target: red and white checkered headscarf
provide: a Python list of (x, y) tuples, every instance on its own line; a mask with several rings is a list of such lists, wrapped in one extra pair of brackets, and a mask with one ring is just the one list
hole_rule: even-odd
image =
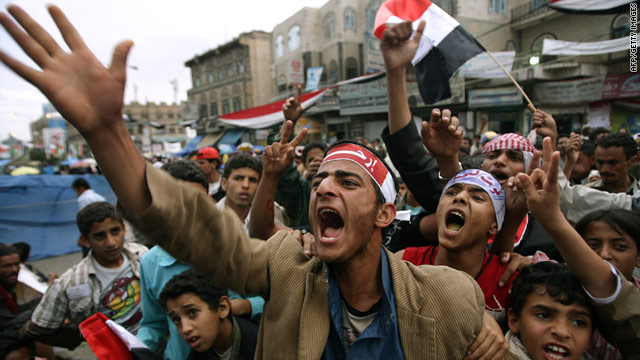
[(528, 168), (530, 162), (536, 149), (525, 137), (515, 133), (506, 133), (508, 134), (503, 134), (487, 143), (483, 148), (482, 155), (486, 156), (487, 153), (498, 150), (507, 149), (518, 150), (522, 151), (524, 157), (525, 169)]
[(369, 150), (356, 144), (350, 143), (346, 143), (333, 147), (325, 156), (321, 165), (332, 161), (343, 160), (351, 161), (357, 164), (368, 173), (380, 189), (386, 203), (394, 203), (397, 193), (392, 175), (380, 159)]

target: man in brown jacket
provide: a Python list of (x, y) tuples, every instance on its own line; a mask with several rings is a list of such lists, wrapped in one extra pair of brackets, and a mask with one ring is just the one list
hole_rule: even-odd
[[(43, 92), (60, 112), (86, 139), (131, 222), (178, 259), (188, 262), (222, 286), (244, 293), (260, 294), (266, 301), (258, 339), (257, 357), (271, 359), (294, 359), (345, 358), (347, 352), (366, 358), (397, 358), (462, 359), (483, 324), (483, 294), (470, 276), (446, 267), (416, 267), (396, 259), (381, 247), (382, 229), (394, 220), (397, 185), (376, 155), (355, 144), (341, 144), (328, 154), (313, 181), (309, 215), (314, 234), (318, 240), (316, 259), (305, 256), (298, 241), (286, 232), (279, 232), (267, 241), (249, 239), (236, 216), (229, 210), (220, 210), (202, 193), (147, 164), (127, 132), (121, 113), (126, 75), (126, 59), (133, 42), (125, 40), (116, 47), (110, 67), (106, 69), (88, 49), (73, 26), (59, 8), (50, 5), (49, 10), (71, 52), (66, 54), (51, 36), (18, 7), (12, 5), (7, 9), (22, 27), (17, 26), (6, 14), (0, 14), (0, 23), (43, 71), (35, 71), (0, 51), (0, 60)], [(290, 144), (294, 147), (300, 142), (300, 136)], [(282, 156), (294, 156), (290, 151)]]

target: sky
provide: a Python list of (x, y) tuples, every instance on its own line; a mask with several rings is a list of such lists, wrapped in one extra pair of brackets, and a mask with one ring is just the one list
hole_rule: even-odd
[[(170, 82), (175, 79), (178, 83), (177, 102), (187, 100), (187, 90), (191, 87), (190, 72), (184, 65), (185, 61), (227, 42), (244, 32), (255, 30), (271, 31), (274, 27), (304, 7), (320, 7), (328, 0), (87, 0), (0, 0), (0, 11), (6, 12), (8, 4), (16, 4), (22, 7), (54, 37), (62, 47), (67, 48), (46, 9), (46, 4), (55, 4), (61, 8), (82, 36), (85, 42), (103, 64), (108, 65), (114, 48), (121, 40), (130, 39), (134, 41), (134, 46), (129, 56), (125, 100), (127, 104), (136, 99), (140, 102), (174, 102), (174, 91)], [(0, 141), (11, 134), (22, 140), (31, 140), (29, 123), (42, 116), (42, 104), (49, 102), (38, 90), (0, 63)], [(23, 52), (4, 29), (0, 27), (0, 49), (32, 67), (38, 68)]]

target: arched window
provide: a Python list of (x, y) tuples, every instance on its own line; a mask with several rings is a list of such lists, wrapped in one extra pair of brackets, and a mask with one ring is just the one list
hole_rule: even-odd
[(545, 33), (537, 37), (536, 39), (533, 43), (531, 49), (534, 52), (541, 53), (542, 51), (543, 43), (544, 39), (557, 39), (557, 38), (554, 34), (550, 33)]
[(332, 39), (335, 33), (335, 16), (333, 12), (329, 12), (324, 18), (323, 23), (323, 39), (326, 40)]
[(374, 32), (373, 31), (375, 24), (375, 18), (378, 10), (381, 4), (381, 0), (373, 0), (369, 2), (365, 8), (365, 21), (366, 31), (370, 32)]
[(541, 63), (553, 60), (557, 58), (556, 56), (548, 55), (542, 55), (542, 51), (544, 39), (558, 39), (555, 35), (551, 33), (545, 33), (537, 37), (532, 44), (531, 48), (532, 52), (532, 56), (539, 56), (539, 62)]
[(506, 44), (505, 49), (507, 51), (513, 51), (517, 50), (516, 42), (513, 40), (508, 40)]
[(291, 28), (288, 33), (288, 50), (291, 52), (297, 50), (301, 45), (301, 36), (300, 32), (301, 32), (300, 26), (296, 25), (292, 27)]
[(627, 14), (621, 14), (616, 16), (613, 21), (611, 27), (611, 39), (622, 38), (630, 35), (630, 16)]
[(346, 60), (346, 79), (356, 78), (359, 74), (358, 67), (358, 63), (356, 59), (352, 57), (348, 57)]
[(337, 62), (335, 60), (331, 60), (329, 64), (328, 73), (328, 80), (329, 84), (333, 84), (338, 82), (339, 78)]
[(284, 54), (284, 39), (283, 35), (279, 34), (280, 35), (277, 35), (275, 43), (275, 50), (276, 58), (281, 58)]
[(351, 30), (355, 31), (356, 29), (356, 10), (350, 7), (346, 7), (344, 14), (344, 24), (345, 30)]

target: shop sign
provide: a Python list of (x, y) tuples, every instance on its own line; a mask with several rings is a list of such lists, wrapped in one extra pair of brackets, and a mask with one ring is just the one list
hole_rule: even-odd
[(537, 84), (534, 87), (534, 100), (536, 103), (549, 104), (563, 104), (582, 103), (596, 101), (602, 99), (604, 76), (600, 76), (586, 79), (552, 82)]
[(622, 74), (618, 75), (609, 75), (605, 78), (602, 91), (602, 99), (605, 100), (621, 98), (629, 98), (640, 97), (640, 74)]
[(469, 95), (468, 106), (471, 108), (477, 108), (503, 106), (518, 105), (522, 104), (523, 100), (521, 95), (517, 88), (513, 86), (506, 87), (487, 89), (469, 90)]

